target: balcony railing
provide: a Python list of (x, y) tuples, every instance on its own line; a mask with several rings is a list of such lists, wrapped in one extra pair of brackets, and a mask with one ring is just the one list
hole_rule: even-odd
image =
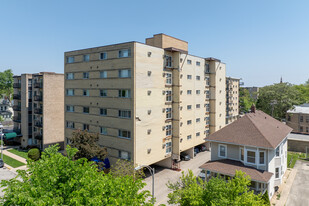
[(21, 117), (17, 116), (14, 116), (13, 119), (14, 122), (16, 122), (20, 123), (21, 121)]
[(13, 94), (13, 99), (21, 100), (19, 99), (21, 99), (21, 95), (19, 94)]
[(14, 111), (21, 111), (21, 106), (18, 105), (14, 105), (13, 108)]
[(35, 110), (34, 108), (34, 113), (37, 114), (42, 114), (42, 112), (43, 112), (41, 108), (36, 108)]
[(42, 101), (43, 99), (42, 95), (35, 95), (34, 97), (34, 101)]
[(38, 82), (34, 83), (34, 88), (42, 88), (43, 84), (41, 82)]
[(42, 138), (42, 134), (39, 133), (35, 133), (34, 136), (34, 138), (38, 140), (42, 140), (43, 136)]
[(35, 126), (40, 127), (44, 126), (42, 125), (44, 124), (40, 121), (35, 121)]
[(13, 88), (21, 88), (21, 83), (13, 83)]

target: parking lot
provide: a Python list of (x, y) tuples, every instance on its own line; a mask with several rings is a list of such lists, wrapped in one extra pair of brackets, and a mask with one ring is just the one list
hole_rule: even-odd
[[(178, 181), (181, 176), (181, 170), (180, 172), (169, 169), (156, 166), (155, 167), (156, 171), (155, 178), (155, 189), (156, 205), (165, 204), (167, 204), (168, 197), (167, 196), (170, 192), (167, 187), (166, 185), (169, 181), (174, 183), (174, 182)], [(182, 170), (182, 171), (187, 172), (189, 168), (193, 172), (196, 176), (198, 175), (200, 171), (199, 167), (206, 162), (210, 160), (210, 154), (209, 150), (204, 152), (198, 153), (195, 158), (188, 161), (181, 161), (180, 166)], [(148, 184), (144, 187), (151, 192), (152, 192), (152, 178), (153, 177), (149, 176), (144, 180)]]
[(294, 169), (297, 169), (297, 172), (289, 194), (288, 197), (286, 204), (287, 205), (307, 206), (309, 205), (309, 162), (305, 161), (297, 161), (297, 162), (294, 167)]

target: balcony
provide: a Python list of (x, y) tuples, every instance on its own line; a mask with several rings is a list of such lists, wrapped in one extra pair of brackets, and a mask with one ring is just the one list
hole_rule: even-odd
[(14, 105), (13, 108), (14, 111), (21, 111), (21, 106), (18, 105)]
[(35, 133), (34, 136), (34, 138), (38, 140), (42, 140), (43, 136), (42, 138), (42, 134), (39, 133)]
[(13, 83), (13, 88), (21, 88), (21, 83)]
[(13, 94), (13, 99), (20, 100), (21, 99), (21, 95), (19, 94)]
[(42, 95), (34, 95), (34, 101), (42, 101), (43, 99)]
[(42, 112), (42, 108), (36, 108), (35, 110), (34, 108), (34, 113), (37, 114), (42, 114), (43, 110)]
[(34, 83), (34, 88), (43, 88), (43, 86), (42, 82), (38, 82)]
[(21, 117), (19, 116), (14, 116), (13, 119), (14, 122), (16, 122), (20, 123), (21, 121)]
[(44, 126), (43, 125), (43, 123), (42, 122), (37, 120), (36, 122), (35, 120), (35, 126), (40, 127)]

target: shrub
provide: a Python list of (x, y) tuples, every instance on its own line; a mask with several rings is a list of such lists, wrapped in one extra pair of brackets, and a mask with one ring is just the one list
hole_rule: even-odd
[(40, 159), (40, 154), (41, 156), (39, 149), (35, 148), (34, 149), (30, 149), (28, 152), (28, 158), (32, 159), (32, 160), (36, 161)]

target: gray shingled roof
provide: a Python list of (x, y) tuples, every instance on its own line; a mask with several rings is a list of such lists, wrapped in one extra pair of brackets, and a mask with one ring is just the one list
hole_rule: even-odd
[(298, 113), (309, 114), (309, 104), (307, 103), (304, 104), (296, 106), (294, 106), (294, 108), (290, 110), (287, 111), (287, 113)]
[(282, 141), (292, 130), (291, 128), (261, 111), (258, 110), (254, 113), (249, 113), (225, 127), (210, 135), (206, 140), (210, 141), (230, 143), (232, 144), (258, 147), (275, 149)]

